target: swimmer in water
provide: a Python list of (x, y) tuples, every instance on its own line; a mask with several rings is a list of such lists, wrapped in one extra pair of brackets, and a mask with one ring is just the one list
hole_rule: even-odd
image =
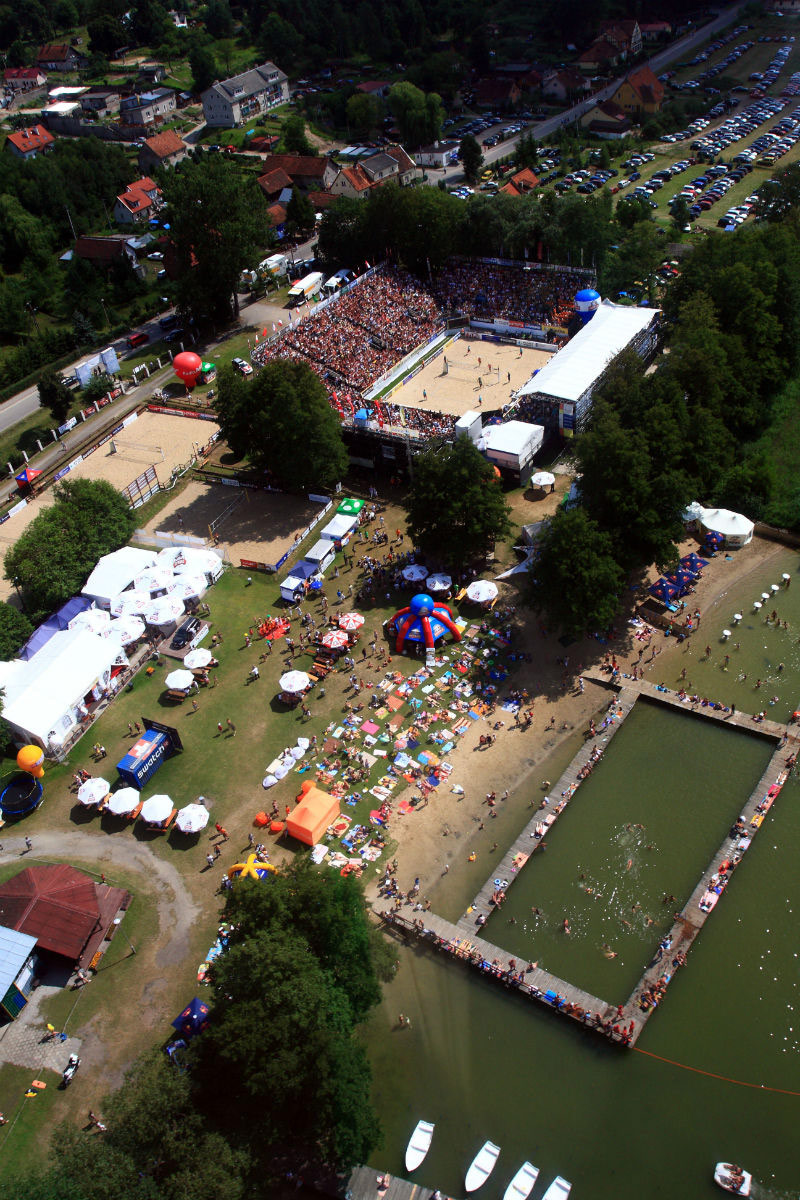
[(626, 866), (626, 870), (630, 869), (632, 865), (632, 859), (628, 859)]
[(603, 944), (602, 948), (602, 952), (604, 956), (608, 959), (612, 959), (616, 958), (618, 952), (614, 952), (608, 944)]
[(566, 935), (571, 933), (569, 918), (564, 918), (562, 926), (563, 930)]

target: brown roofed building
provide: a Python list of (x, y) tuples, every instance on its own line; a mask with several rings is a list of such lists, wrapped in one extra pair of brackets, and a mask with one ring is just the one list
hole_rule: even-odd
[(265, 195), (269, 200), (273, 200), (279, 197), (285, 189), (291, 189), (292, 185), (292, 181), (288, 174), (281, 168), (275, 168), (260, 176), (257, 181)]
[(115, 220), (124, 224), (131, 224), (150, 219), (162, 206), (163, 201), (161, 189), (150, 177), (143, 177), (128, 185), (125, 192), (117, 196), (114, 211)]
[(660, 20), (649, 22), (644, 22), (640, 23), (640, 29), (642, 36), (643, 42), (654, 42), (662, 39), (666, 39), (672, 32), (672, 26), (668, 21)]
[(100, 236), (82, 235), (76, 240), (73, 252), (74, 256), (87, 260), (94, 265), (108, 268), (113, 264), (127, 258), (133, 267), (136, 263), (136, 255), (127, 245), (128, 235)]
[(10, 928), (37, 938), (39, 947), (85, 966), (99, 948), (120, 909), (126, 908), (130, 900), (130, 893), (103, 883), (98, 884), (88, 875), (66, 864), (27, 867), (0, 886), (0, 923)]
[(282, 154), (270, 154), (264, 160), (264, 175), (275, 169), (282, 169), (289, 177), (293, 186), (297, 186), (305, 190), (327, 190), (337, 175), (337, 169), (331, 158)]
[(519, 103), (521, 96), (520, 89), (515, 81), (496, 77), (479, 80), (475, 88), (475, 104), (477, 108), (511, 107)]
[(634, 56), (640, 52), (642, 47), (642, 34), (638, 22), (634, 19), (623, 19), (619, 20), (610, 20), (602, 23), (599, 30), (599, 37), (603, 38), (617, 47), (624, 57)]
[(66, 71), (77, 70), (86, 65), (88, 61), (87, 57), (66, 43), (49, 43), (40, 47), (36, 60), (38, 66), (45, 71)]
[(581, 69), (597, 70), (606, 65), (616, 66), (624, 56), (616, 45), (600, 37), (589, 48), (580, 55), (577, 61)]
[(398, 164), (398, 180), (401, 186), (405, 186), (413, 181), (416, 175), (416, 164), (401, 145), (397, 144), (392, 144), (384, 148), (384, 153), (395, 159)]
[(330, 191), (335, 196), (343, 196), (360, 199), (366, 197), (374, 185), (373, 181), (361, 165), (342, 167), (331, 186)]
[(612, 138), (626, 136), (630, 131), (632, 123), (629, 117), (617, 104), (610, 100), (601, 103), (592, 108), (582, 119), (581, 123), (593, 133), (601, 137)]
[(181, 137), (173, 130), (167, 130), (146, 139), (140, 148), (138, 156), (139, 169), (146, 174), (157, 167), (174, 166), (188, 155), (188, 147)]
[(664, 86), (648, 66), (644, 65), (629, 73), (621, 83), (610, 99), (627, 114), (638, 118), (645, 114), (657, 113), (660, 109), (664, 96)]

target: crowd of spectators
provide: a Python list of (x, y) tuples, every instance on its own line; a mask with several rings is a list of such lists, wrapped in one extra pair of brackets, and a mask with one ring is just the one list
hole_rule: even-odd
[(450, 262), (437, 274), (432, 290), (446, 311), (457, 311), (466, 316), (480, 318), (499, 317), (541, 325), (565, 325), (572, 314), (574, 297), (577, 291), (586, 286), (585, 278), (567, 270), (551, 271), (476, 262)]
[(403, 426), (425, 438), (443, 437), (447, 438), (453, 436), (457, 418), (453, 415), (424, 409), (403, 406), (399, 406), (390, 402), (382, 402), (381, 407), (385, 423), (394, 426)]
[(388, 268), (375, 273), (325, 308), (290, 328), (279, 339), (259, 345), (253, 353), (253, 360), (260, 365), (278, 358), (306, 361), (327, 382), (335, 386), (344, 384), (360, 392), (366, 389), (403, 357), (435, 335), (444, 325), (435, 300), (418, 280), (402, 271)]

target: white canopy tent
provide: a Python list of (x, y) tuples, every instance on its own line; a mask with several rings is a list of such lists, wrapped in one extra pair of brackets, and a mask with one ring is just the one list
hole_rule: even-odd
[(135, 577), (157, 562), (157, 555), (153, 552), (126, 546), (101, 558), (90, 575), (82, 591), (82, 595), (89, 596), (99, 607), (108, 608), (112, 598), (129, 588)]
[(477, 445), (485, 454), (489, 461), (499, 467), (519, 473), (520, 477), (524, 477), (534, 457), (542, 445), (544, 438), (544, 427), (537, 424), (516, 420), (511, 420), (501, 424), (485, 426)]
[(110, 672), (116, 664), (127, 664), (127, 658), (116, 639), (101, 637), (84, 629), (70, 629), (55, 634), (31, 660), (0, 664), (0, 685), (5, 691), (3, 714), (15, 737), (38, 744), (45, 749), (62, 744), (86, 713), (86, 699), (99, 700), (104, 691), (113, 685)]
[(706, 531), (718, 533), (724, 537), (726, 547), (738, 547), (746, 545), (752, 540), (754, 529), (754, 523), (744, 516), (727, 509), (705, 509), (699, 522)]

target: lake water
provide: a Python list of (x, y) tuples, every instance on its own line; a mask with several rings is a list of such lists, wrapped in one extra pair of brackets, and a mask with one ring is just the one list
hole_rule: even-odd
[[(421, 1116), (437, 1124), (431, 1152), (414, 1180), (462, 1197), (464, 1170), (487, 1137), (503, 1148), (498, 1166), (479, 1196), (497, 1198), (525, 1157), (542, 1170), (532, 1200), (537, 1200), (556, 1173), (572, 1181), (575, 1200), (634, 1200), (721, 1195), (712, 1180), (713, 1163), (721, 1158), (743, 1162), (757, 1179), (754, 1198), (800, 1196), (800, 1156), (796, 1150), (800, 1099), (800, 974), (798, 859), (800, 853), (800, 782), (790, 779), (634, 1051), (625, 1052), (429, 949), (398, 948), (401, 969), (365, 1031), (375, 1074), (374, 1096), (387, 1138), (373, 1163), (402, 1176), (405, 1143)], [(486, 934), (610, 1000), (626, 996), (668, 919), (661, 903), (663, 893), (676, 894), (679, 907), (760, 774), (770, 752), (767, 743), (687, 717), (638, 706), (548, 837), (548, 849), (528, 864)], [(747, 619), (739, 625), (737, 674), (722, 669), (721, 629), (786, 570), (795, 571), (796, 555), (786, 555), (779, 565), (726, 596), (722, 606), (704, 616), (700, 635), (685, 660), (699, 692), (749, 708), (768, 706), (738, 673), (766, 677), (780, 700), (768, 712), (783, 720), (800, 696), (800, 581), (779, 596), (778, 612), (791, 624), (787, 632)], [(432, 895), (434, 911), (457, 917), (482, 879), (460, 863)], [(507, 845), (531, 814), (522, 795), (494, 824), (501, 845)], [(544, 771), (555, 780), (575, 742), (548, 762)], [(568, 939), (558, 928), (568, 910), (574, 933)], [(412, 1017), (411, 1030), (396, 1026), (400, 1011)], [(543, 908), (543, 917), (529, 925), (531, 904)], [(714, 651), (708, 662), (697, 662), (708, 642)], [(616, 960), (603, 957), (603, 943), (619, 952)], [(580, 885), (601, 891), (598, 901)]]

